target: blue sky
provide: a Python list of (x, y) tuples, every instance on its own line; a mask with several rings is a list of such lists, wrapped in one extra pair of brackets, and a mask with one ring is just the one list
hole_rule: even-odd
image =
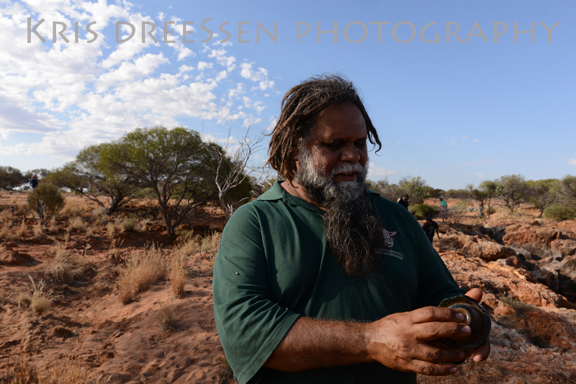
[[(46, 0), (12, 1), (0, 0), (0, 165), (24, 169), (58, 167), (71, 160), (85, 146), (112, 140), (140, 126), (184, 126), (201, 132), (207, 139), (225, 141), (230, 131), (233, 141), (243, 137), (249, 125), (253, 133), (272, 129), (283, 94), (294, 85), (317, 73), (341, 73), (357, 85), (383, 143), (382, 151), (371, 157), (370, 179), (387, 178), (394, 183), (404, 176), (422, 176), (433, 188), (461, 188), (507, 174), (522, 174), (528, 179), (559, 178), (576, 172), (576, 7), (575, 1), (381, 1), (368, 0), (353, 2), (319, 0), (280, 2), (250, 1), (126, 2)], [(135, 37), (123, 43), (116, 43), (116, 22), (129, 22), (135, 25)], [(141, 41), (141, 21), (155, 23), (158, 43)], [(52, 44), (52, 29), (54, 21), (67, 24), (67, 45), (60, 37)], [(43, 18), (45, 22), (36, 29), (46, 42), (31, 34), (31, 43), (27, 43), (27, 17), (34, 25)], [(173, 44), (163, 43), (164, 21), (176, 21), (171, 25)], [(258, 22), (272, 34), (277, 23), (276, 43), (261, 29), (260, 42), (256, 43)], [(187, 38), (195, 43), (183, 43), (182, 22), (190, 21)], [(86, 32), (86, 24), (95, 21), (91, 28), (99, 35), (93, 43), (86, 42), (94, 36)], [(74, 43), (74, 21), (79, 23), (79, 43)], [(446, 32), (448, 22), (452, 32), (459, 24), (458, 38)], [(534, 33), (514, 33), (516, 21), (518, 31), (530, 30), (534, 21)], [(203, 26), (214, 32), (212, 40), (200, 24), (209, 18)], [(333, 29), (337, 22), (336, 43), (333, 33), (316, 33)], [(126, 38), (131, 30), (120, 28), (120, 36)], [(263, 149), (255, 161), (264, 161), (266, 154)], [(495, 21), (500, 35), (495, 42)], [(549, 39), (548, 30), (558, 22)], [(230, 32), (230, 40), (218, 28)], [(299, 21), (302, 35), (297, 43)], [(304, 36), (307, 23), (311, 29)]]

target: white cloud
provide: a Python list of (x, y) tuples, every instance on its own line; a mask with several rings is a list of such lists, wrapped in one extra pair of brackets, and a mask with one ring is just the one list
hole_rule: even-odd
[(232, 71), (235, 67), (235, 64), (236, 58), (232, 56), (226, 56), (227, 51), (223, 49), (212, 49), (208, 57), (213, 58), (215, 58), (219, 64), (226, 67), (228, 71)]
[(213, 63), (208, 63), (203, 61), (199, 61), (198, 64), (198, 70), (201, 71), (205, 70), (207, 68), (211, 69), (212, 67), (213, 69)]
[(372, 161), (369, 166), (368, 177), (380, 177), (389, 176), (397, 173), (397, 171), (395, 170), (391, 170), (387, 169), (384, 167), (376, 167), (374, 163)]
[(576, 158), (570, 158), (572, 159), (568, 159), (568, 165), (576, 165)]
[(450, 144), (449, 142), (449, 146), (453, 146), (455, 143), (455, 139), (451, 139)]
[(473, 139), (474, 144), (475, 143), (479, 143), (481, 141), (478, 139)]
[[(0, 136), (5, 140), (16, 133), (25, 132), (32, 134), (35, 141), (0, 147), (0, 155), (44, 155), (69, 161), (85, 146), (111, 140), (138, 127), (161, 125), (168, 127), (182, 125), (182, 118), (205, 120), (220, 124), (231, 122), (244, 126), (261, 123), (263, 118), (258, 116), (267, 106), (254, 95), (250, 95), (250, 109), (238, 110), (237, 106), (243, 106), (246, 88), (239, 73), (233, 71), (236, 67), (236, 58), (223, 49), (230, 44), (218, 44), (216, 49), (204, 47), (196, 53), (181, 43), (182, 24), (170, 25), (178, 34), (171, 37), (178, 43), (168, 45), (175, 51), (159, 51), (167, 45), (154, 43), (148, 38), (145, 43), (141, 43), (141, 21), (153, 21), (151, 17), (135, 12), (127, 2), (86, 1), (52, 0), (27, 0), (24, 4), (0, 0), (0, 47)], [(115, 43), (114, 21), (125, 21), (136, 25), (135, 37), (124, 43)], [(45, 45), (33, 36), (33, 44), (26, 43), (26, 17), (32, 13), (33, 20), (47, 19), (37, 30), (48, 40)], [(69, 27), (65, 34), (71, 40), (71, 44), (49, 43), (52, 33), (50, 19), (66, 22)], [(268, 71), (260, 69), (250, 76), (257, 79), (259, 89), (270, 88), (274, 84), (268, 80)], [(100, 34), (94, 43), (85, 43), (93, 37), (83, 29), (87, 23), (94, 20), (98, 22), (91, 28)], [(77, 19), (80, 23), (80, 43), (74, 43), (73, 23)], [(132, 31), (125, 25), (120, 32), (126, 38)], [(158, 24), (155, 36), (161, 41), (160, 23), (154, 18)], [(170, 17), (159, 13), (160, 20)], [(176, 61), (185, 60), (185, 65), (178, 65)], [(102, 29), (109, 26), (105, 35)]]
[(271, 80), (268, 80), (268, 71), (265, 69), (260, 67), (257, 71), (252, 70), (252, 63), (240, 63), (241, 71), (241, 76), (254, 82), (259, 82), (258, 88), (261, 90), (265, 90), (273, 87), (275, 83)]
[(484, 174), (479, 172), (476, 172), (477, 177), (479, 178), (483, 178), (484, 176)]

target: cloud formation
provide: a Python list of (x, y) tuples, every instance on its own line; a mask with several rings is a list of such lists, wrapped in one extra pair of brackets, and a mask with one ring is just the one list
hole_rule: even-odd
[[(275, 82), (268, 80), (268, 72), (265, 68), (251, 69), (252, 64), (238, 68), (236, 57), (227, 51), (231, 44), (206, 44), (201, 52), (195, 52), (185, 46), (177, 36), (171, 35), (176, 44), (163, 44), (161, 23), (157, 23), (155, 35), (160, 42), (155, 44), (150, 38), (141, 43), (141, 22), (162, 19), (177, 21), (168, 27), (182, 36), (183, 27), (179, 19), (163, 14), (152, 17), (141, 13), (128, 2), (117, 3), (58, 0), (28, 0), (21, 2), (0, 1), (0, 24), (3, 32), (0, 36), (0, 136), (5, 141), (17, 133), (32, 133), (37, 140), (31, 143), (0, 146), (0, 155), (46, 155), (63, 160), (72, 160), (80, 149), (86, 146), (114, 139), (135, 128), (159, 125), (170, 127), (181, 126), (183, 119), (199, 119), (220, 124), (234, 124), (245, 127), (260, 123), (265, 106), (260, 91), (272, 88)], [(115, 43), (115, 21), (130, 22), (136, 26), (135, 38), (123, 43)], [(44, 44), (34, 35), (31, 43), (27, 43), (27, 17), (32, 17), (33, 25), (42, 19), (46, 20), (36, 30), (47, 40)], [(52, 21), (64, 22), (68, 27), (64, 34), (72, 42), (67, 44), (59, 37), (56, 43), (52, 43)], [(86, 42), (93, 37), (84, 28), (90, 21), (97, 21), (91, 28), (100, 35), (92, 44)], [(119, 38), (127, 38), (132, 31), (124, 24), (119, 30)], [(257, 92), (247, 90), (244, 79), (257, 83)], [(74, 42), (74, 20), (79, 22), (79, 43)], [(249, 98), (250, 102), (245, 103), (241, 96)]]

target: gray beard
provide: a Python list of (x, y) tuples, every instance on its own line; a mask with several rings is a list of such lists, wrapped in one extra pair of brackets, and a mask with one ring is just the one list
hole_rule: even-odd
[[(299, 169), (295, 179), (304, 189), (312, 200), (326, 209), (323, 219), (327, 240), (334, 256), (348, 275), (355, 277), (365, 276), (378, 270), (381, 266), (382, 257), (377, 253), (385, 248), (382, 222), (376, 210), (369, 197), (365, 181), (369, 166), (362, 167), (359, 163), (345, 163), (333, 169), (330, 175), (322, 175), (315, 166), (311, 152), (303, 145), (299, 155)], [(358, 171), (356, 181), (335, 183), (333, 179), (335, 174)]]

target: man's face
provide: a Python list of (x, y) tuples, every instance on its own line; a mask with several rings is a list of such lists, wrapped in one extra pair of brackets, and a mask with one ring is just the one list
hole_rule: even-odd
[(315, 129), (304, 145), (300, 152), (295, 159), (300, 180), (306, 182), (302, 177), (311, 181), (318, 186), (320, 182), (324, 183), (337, 184), (344, 188), (360, 183), (363, 185), (366, 174), (366, 164), (368, 160), (367, 145), (367, 130), (365, 121), (359, 109), (353, 104), (343, 104), (330, 107), (322, 112), (317, 119)]
[(325, 209), (323, 219), (326, 238), (335, 257), (349, 276), (363, 276), (377, 270), (381, 264), (381, 258), (378, 251), (385, 246), (382, 222), (367, 192), (365, 182), (368, 158), (367, 151), (367, 127), (360, 111), (354, 104), (342, 104), (326, 109), (318, 116), (315, 129), (300, 147), (299, 153), (295, 157), (297, 169), (296, 181), (303, 187), (311, 201), (315, 201)]

